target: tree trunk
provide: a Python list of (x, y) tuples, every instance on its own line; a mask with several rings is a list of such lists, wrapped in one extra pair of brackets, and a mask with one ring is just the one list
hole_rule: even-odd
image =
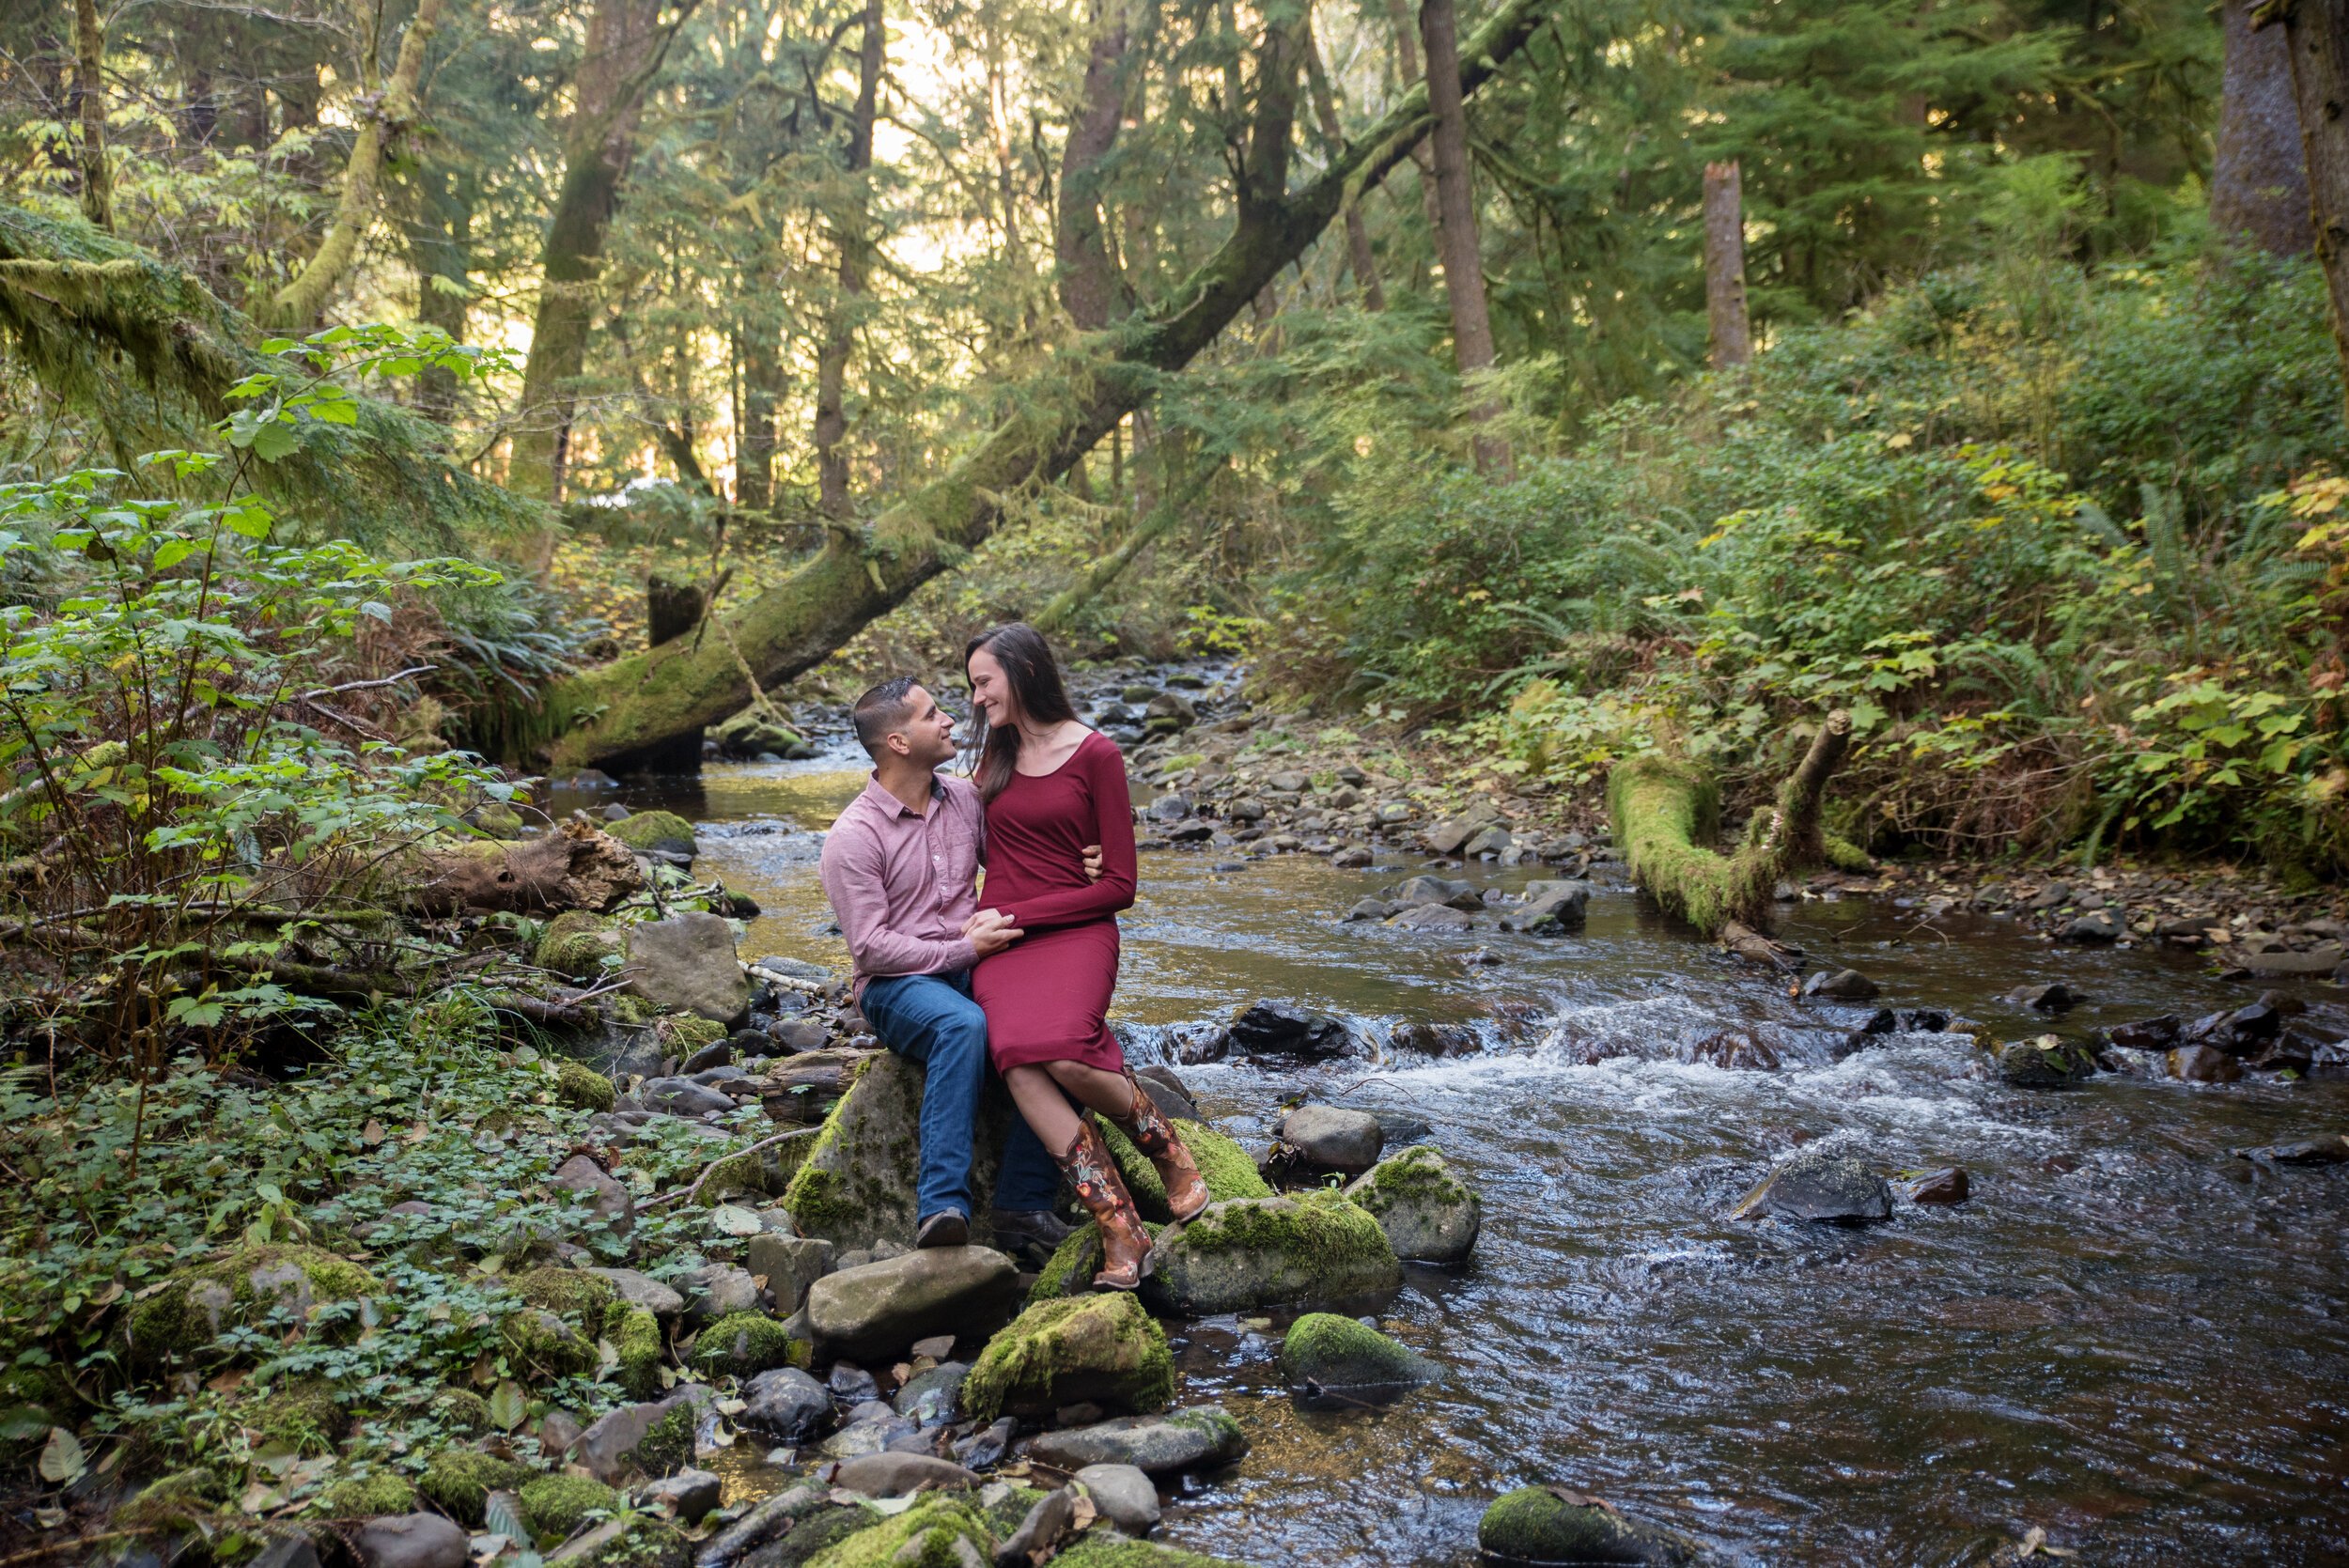
[[(1405, 91), (1423, 80), (1419, 56), (1417, 24), (1407, 0), (1388, 0), (1399, 85)], [(1442, 224), (1432, 149), (1424, 139), (1412, 149), (1411, 157), (1418, 172), (1422, 208), (1427, 233), (1432, 241), (1440, 234)], [(1421, 279), (1414, 262), (1409, 286), (1416, 292)]]
[(305, 330), (316, 322), (327, 301), (356, 257), (360, 241), (374, 220), (387, 141), (405, 131), (417, 115), (415, 93), (430, 39), (438, 25), (443, 0), (422, 0), (401, 41), (390, 79), (376, 91), (373, 35), (363, 25), (373, 10), (361, 8), (363, 45), (362, 80), (366, 86), (359, 108), (360, 121), (347, 165), (334, 216), (308, 263), (273, 297), (268, 313), (275, 324), (293, 331)]
[[(880, 513), (866, 532), (836, 532), (809, 563), (720, 620), (697, 650), (676, 642), (558, 682), (547, 693), (558, 733), (552, 755), (564, 768), (624, 758), (686, 728), (713, 722), (744, 706), (752, 678), (770, 688), (817, 664), (865, 625), (989, 536), (1007, 496), (1029, 483), (1054, 481), (1170, 375), (1188, 365), (1280, 270), (1303, 252), (1338, 213), (1348, 192), (1377, 186), (1426, 133), (1432, 118), (1424, 90), (1411, 90), (1312, 183), (1284, 197), (1273, 176), (1284, 169), (1294, 81), (1301, 54), (1294, 38), (1267, 41), (1268, 70), (1288, 72), (1289, 91), (1261, 96), (1234, 228), (1222, 244), (1154, 311), (1138, 313), (1080, 345), (1092, 374), (1073, 378), (1061, 355), (1032, 397), (1007, 399), (1019, 410), (939, 478)], [(1464, 95), (1480, 87), (1519, 50), (1557, 0), (1507, 0), (1469, 44), (1457, 81)]]
[[(417, 319), (460, 343), (464, 338), (469, 315), (472, 201), (457, 171), (428, 163), (415, 181), (416, 212), (410, 229), (410, 257), (418, 280)], [(417, 410), (443, 424), (452, 423), (457, 413), (458, 380), (449, 370), (428, 366), (419, 375)]]
[(1061, 171), (1055, 240), (1060, 298), (1073, 323), (1081, 331), (1097, 331), (1108, 325), (1115, 309), (1118, 279), (1109, 250), (1102, 204), (1100, 164), (1115, 146), (1126, 91), (1125, 60), (1129, 31), (1125, 0), (1096, 0), (1092, 37), (1079, 106), (1067, 134)]
[[(1343, 216), (1346, 233), (1348, 262), (1366, 308), (1374, 312), (1384, 311), (1385, 302), (1366, 224), (1358, 199), (1347, 200)], [(1344, 137), (1331, 85), (1311, 30), (1310, 16), (1306, 37), (1306, 66), (1308, 85), (1328, 154), (1333, 158), (1344, 146)]]
[(2344, 385), (2344, 420), (2349, 422), (2349, 0), (2269, 0), (2253, 13), (2253, 25), (2262, 27), (2280, 16), (2286, 41), (2310, 192), (2316, 251), (2327, 282), (2333, 332)]
[(1745, 276), (1740, 168), (1735, 160), (1725, 163), (1707, 163), (1703, 175), (1703, 210), (1705, 273), (1712, 365), (1717, 369), (1749, 364), (1752, 353)]
[[(633, 155), (643, 101), (679, 23), (660, 26), (662, 0), (598, 0), (587, 25), (583, 61), (577, 75), (575, 108), (566, 131), (563, 173), (542, 245), (540, 287), (509, 458), (507, 486), (527, 498), (552, 503), (562, 499), (572, 421), (594, 308), (601, 253), (623, 179)], [(551, 529), (540, 536), (530, 566), (542, 573), (552, 560), (556, 536)]]
[(885, 28), (881, 0), (868, 0), (863, 21), (858, 95), (852, 116), (847, 160), (847, 194), (839, 222), (838, 291), (818, 359), (814, 430), (820, 511), (828, 518), (844, 520), (850, 516), (847, 458), (842, 446), (847, 431), (845, 410), (846, 371), (869, 267), (870, 227), (868, 183), (879, 81), (884, 62)]
[(708, 605), (708, 595), (699, 583), (678, 583), (656, 573), (646, 580), (647, 646), (654, 646), (690, 632), (700, 623)]
[[(1440, 221), (1438, 235), (1454, 336), (1456, 366), (1464, 377), (1491, 367), (1496, 357), (1481, 267), (1481, 253), (1468, 155), (1464, 103), (1460, 86), (1454, 0), (1423, 0), (1420, 17), (1434, 126), (1431, 137)], [(1494, 435), (1479, 434), (1472, 442), (1477, 464), (1488, 476), (1506, 477), (1512, 464), (1508, 445)], [(1479, 425), (1490, 423), (1500, 411), (1497, 404), (1486, 401), (1472, 411)]]
[(104, 37), (94, 0), (76, 0), (74, 31), (75, 63), (74, 91), (80, 130), (81, 208), (88, 222), (110, 234), (114, 229), (112, 177), (107, 160), (105, 130), (106, 96), (102, 73)]
[(560, 830), (516, 842), (479, 841), (446, 849), (415, 849), (401, 866), (404, 904), (414, 912), (432, 915), (475, 912), (547, 913), (574, 908), (602, 912), (645, 886), (632, 852), (613, 837), (574, 819)]
[(736, 468), (736, 503), (743, 511), (768, 513), (773, 506), (773, 468), (778, 438), (778, 415), (784, 389), (784, 362), (774, 323), (754, 318), (739, 328), (742, 385), (742, 422)]
[(2220, 119), (2211, 179), (2209, 209), (2212, 226), (2230, 241), (2248, 235), (2254, 245), (2274, 255), (2306, 255), (2312, 245), (2309, 183), (2294, 92), (2289, 53), (2282, 29), (2255, 28), (2250, 15), (2255, 0), (2228, 0), (2222, 7), (2224, 62)]

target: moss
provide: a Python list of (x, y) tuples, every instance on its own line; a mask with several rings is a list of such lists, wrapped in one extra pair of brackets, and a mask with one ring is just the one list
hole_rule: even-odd
[(261, 1448), (283, 1447), (309, 1452), (331, 1448), (347, 1431), (350, 1419), (324, 1383), (307, 1382), (276, 1389), (241, 1412), (242, 1423), (256, 1434)]
[(604, 825), (604, 831), (631, 848), (640, 851), (650, 851), (657, 848), (679, 849), (688, 854), (697, 853), (697, 846), (691, 823), (677, 814), (664, 810), (649, 810), (636, 813), (621, 820)]
[(568, 910), (553, 917), (544, 927), (533, 951), (533, 960), (537, 967), (574, 979), (590, 979), (601, 973), (603, 957), (623, 952), (623, 939), (603, 918), (584, 910)]
[(1373, 1215), (1383, 1215), (1399, 1203), (1421, 1200), (1482, 1207), (1477, 1194), (1458, 1180), (1433, 1146), (1421, 1144), (1408, 1147), (1376, 1165), (1351, 1191), (1352, 1200)]
[(986, 1518), (959, 1496), (926, 1495), (925, 1499), (899, 1516), (862, 1529), (810, 1560), (809, 1568), (964, 1568), (968, 1557), (957, 1549), (957, 1542), (967, 1543), (982, 1562), (993, 1561), (994, 1542)]
[(807, 1366), (813, 1347), (805, 1342), (794, 1340), (782, 1321), (755, 1312), (730, 1314), (708, 1326), (695, 1343), (693, 1365), (707, 1374), (743, 1377), (786, 1365)]
[(783, 1197), (783, 1203), (804, 1234), (824, 1235), (851, 1218), (854, 1208), (840, 1173), (828, 1168), (829, 1159), (841, 1139), (844, 1117), (848, 1114), (852, 1094), (876, 1058), (859, 1065), (843, 1082), (841, 1097), (832, 1108)]
[(1435, 1371), (1425, 1359), (1398, 1342), (1351, 1317), (1314, 1312), (1297, 1319), (1283, 1338), (1282, 1362), (1293, 1385), (1310, 1382), (1335, 1389), (1425, 1383)]
[(559, 1103), (573, 1109), (598, 1112), (610, 1112), (615, 1102), (616, 1093), (610, 1079), (581, 1063), (567, 1060), (557, 1065), (554, 1081), (554, 1093)]
[(1607, 795), (1614, 834), (1635, 879), (1653, 893), (1668, 894), (1685, 919), (1707, 932), (1716, 930), (1739, 906), (1738, 890), (1732, 884), (1732, 860), (1703, 846), (1717, 841), (1719, 831), (1719, 789), (1707, 769), (1654, 753), (1618, 762), (1610, 771)]
[(1079, 1542), (1051, 1559), (1057, 1568), (1246, 1568), (1242, 1564), (1150, 1542), (1132, 1539), (1098, 1529), (1087, 1532)]
[(427, 1407), (428, 1414), (460, 1435), (476, 1436), (489, 1432), (494, 1424), (487, 1402), (483, 1397), (468, 1389), (450, 1387), (444, 1388), (432, 1397)]
[(1088, 1292), (1092, 1277), (1100, 1268), (1101, 1246), (1097, 1226), (1089, 1222), (1076, 1227), (1042, 1267), (1026, 1299), (1029, 1306)]
[(692, 1401), (680, 1400), (661, 1419), (653, 1424), (630, 1452), (631, 1460), (649, 1476), (666, 1476), (683, 1467), (694, 1455), (694, 1430), (697, 1407)]
[(781, 1541), (760, 1551), (760, 1562), (776, 1568), (800, 1568), (834, 1545), (873, 1525), (873, 1514), (859, 1502), (828, 1508), (795, 1524)]
[(1487, 1507), (1478, 1526), (1479, 1545), (1488, 1558), (1507, 1562), (1544, 1563), (1563, 1562), (1684, 1564), (1693, 1560), (1694, 1553), (1683, 1537), (1629, 1520), (1605, 1505), (1571, 1503), (1545, 1486), (1527, 1486), (1503, 1495)]
[(347, 1478), (327, 1488), (316, 1501), (319, 1512), (332, 1517), (355, 1518), (409, 1514), (416, 1510), (419, 1497), (413, 1485), (404, 1477), (393, 1472), (381, 1470), (364, 1478)]
[(542, 1265), (513, 1278), (509, 1288), (530, 1305), (551, 1311), (576, 1324), (591, 1338), (601, 1334), (620, 1312), (621, 1302), (615, 1288), (603, 1277), (579, 1270)]
[(566, 1568), (689, 1568), (692, 1560), (692, 1542), (686, 1534), (668, 1522), (644, 1515), (635, 1515), (630, 1518), (630, 1527), (616, 1538), (581, 1555), (565, 1559)]
[(765, 1195), (768, 1171), (759, 1155), (745, 1153), (714, 1162), (703, 1183), (697, 1203), (704, 1207), (713, 1207), (746, 1193)]
[(1147, 1413), (1164, 1409), (1173, 1401), (1173, 1358), (1164, 1331), (1130, 1294), (1108, 1293), (1044, 1302), (1031, 1307), (990, 1340), (965, 1380), (960, 1397), (965, 1412), (975, 1421), (991, 1421), (1005, 1411), (1033, 1415), (1081, 1401), (1092, 1401)]
[[(1252, 1159), (1237, 1143), (1213, 1129), (1194, 1121), (1175, 1119), (1173, 1124), (1192, 1156), (1213, 1201), (1273, 1196)], [(1101, 1121), (1105, 1141), (1137, 1207), (1145, 1219), (1163, 1222), (1173, 1219), (1163, 1184), (1150, 1161), (1113, 1125)]]
[(646, 1308), (633, 1308), (626, 1312), (614, 1338), (619, 1358), (612, 1379), (634, 1399), (646, 1401), (659, 1392), (659, 1370), (665, 1345), (657, 1316)]
[(423, 1496), (462, 1525), (478, 1529), (483, 1522), (483, 1513), (490, 1492), (517, 1488), (529, 1480), (534, 1472), (521, 1464), (468, 1448), (449, 1448), (433, 1454), (416, 1486)]
[(137, 1495), (115, 1510), (112, 1518), (117, 1527), (128, 1529), (149, 1528), (216, 1513), (227, 1491), (218, 1475), (204, 1467), (192, 1467), (161, 1476), (140, 1490)]
[(583, 1374), (597, 1367), (599, 1357), (595, 1344), (549, 1309), (527, 1307), (507, 1316), (500, 1326), (499, 1338), (506, 1357), (529, 1377), (554, 1378)]
[(693, 1015), (677, 1014), (661, 1017), (655, 1025), (658, 1037), (664, 1052), (677, 1056), (680, 1060), (726, 1038), (728, 1032), (723, 1024)]
[(553, 1474), (538, 1477), (521, 1487), (519, 1498), (523, 1520), (539, 1538), (568, 1539), (595, 1514), (612, 1514), (622, 1502), (618, 1491), (583, 1475)]
[(623, 992), (605, 998), (613, 1017), (618, 1023), (633, 1027), (644, 1027), (653, 1022), (655, 1016), (652, 1005), (633, 993)]
[[(259, 1322), (279, 1307), (297, 1310), (306, 1301), (312, 1310), (330, 1303), (355, 1300), (378, 1295), (383, 1287), (369, 1272), (322, 1249), (291, 1245), (247, 1247), (225, 1259), (180, 1271), (160, 1292), (132, 1309), (128, 1330), (133, 1355), (144, 1360), (194, 1356), (213, 1346), (223, 1329)], [(355, 1337), (360, 1328), (354, 1313), (328, 1331), (335, 1339)]]
[(1186, 1245), (1201, 1254), (1235, 1249), (1278, 1252), (1297, 1256), (1327, 1256), (1332, 1263), (1351, 1263), (1391, 1256), (1391, 1249), (1374, 1217), (1336, 1190), (1324, 1188), (1268, 1203), (1255, 1203), (1207, 1211), (1183, 1232)]

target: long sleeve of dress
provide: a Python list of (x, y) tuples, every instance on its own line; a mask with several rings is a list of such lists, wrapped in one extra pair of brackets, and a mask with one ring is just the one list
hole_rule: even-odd
[(1095, 813), (1094, 839), (1102, 849), (1102, 876), (1086, 887), (1059, 890), (1019, 899), (1009, 911), (1019, 927), (1031, 930), (1072, 924), (1110, 916), (1131, 907), (1136, 899), (1138, 870), (1131, 806), (1123, 756), (1113, 741), (1089, 737), (1068, 766), (1083, 771)]

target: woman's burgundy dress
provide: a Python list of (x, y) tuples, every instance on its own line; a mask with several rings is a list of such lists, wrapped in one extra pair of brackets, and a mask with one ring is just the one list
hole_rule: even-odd
[[(973, 991), (988, 1020), (990, 1054), (998, 1069), (1069, 1059), (1111, 1072), (1123, 1071), (1123, 1053), (1105, 1024), (1120, 955), (1116, 913), (1134, 903), (1137, 873), (1135, 843), (1124, 758), (1114, 743), (1097, 732), (1088, 734), (1066, 761), (1050, 774), (1018, 774), (986, 809), (986, 872), (979, 907), (1005, 911), (1026, 935), (1009, 948), (981, 960), (973, 972)], [(1083, 848), (1097, 843), (1102, 847), (1102, 877), (1088, 883), (1081, 866)]]

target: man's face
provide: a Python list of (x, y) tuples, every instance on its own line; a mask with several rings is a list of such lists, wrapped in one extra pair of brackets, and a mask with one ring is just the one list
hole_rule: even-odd
[(923, 687), (916, 685), (906, 694), (907, 718), (891, 736), (892, 742), (898, 745), (910, 762), (933, 769), (951, 760), (956, 753), (952, 718)]

